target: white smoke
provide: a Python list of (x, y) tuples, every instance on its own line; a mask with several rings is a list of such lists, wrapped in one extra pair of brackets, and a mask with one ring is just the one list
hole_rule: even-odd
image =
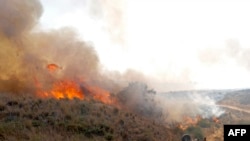
[[(194, 117), (198, 115), (204, 118), (217, 117), (218, 117), (224, 113), (224, 110), (222, 109), (217, 105), (216, 104), (217, 99), (218, 101), (218, 97), (214, 97), (210, 96), (212, 94), (210, 93), (202, 93), (198, 91), (197, 92), (193, 91), (182, 91), (178, 92), (170, 92), (166, 93), (158, 94), (157, 95), (158, 102), (161, 106), (163, 110), (163, 114), (166, 116), (166, 120), (169, 121), (181, 121), (185, 115), (186, 116)], [(217, 95), (215, 91), (214, 95)]]
[(214, 116), (218, 117), (219, 116), (223, 114), (224, 112), (220, 107), (216, 105), (215, 100), (210, 97), (207, 95), (203, 96), (196, 93), (191, 95), (193, 96), (191, 97), (189, 97), (193, 100), (194, 104), (198, 107), (198, 112), (202, 117), (207, 118)]

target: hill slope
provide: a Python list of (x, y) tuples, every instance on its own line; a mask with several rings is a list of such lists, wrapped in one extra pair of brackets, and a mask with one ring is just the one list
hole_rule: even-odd
[(180, 139), (171, 130), (153, 121), (127, 111), (122, 110), (114, 106), (107, 105), (94, 101), (84, 101), (77, 99), (70, 100), (66, 99), (57, 100), (55, 99), (38, 99), (27, 96), (17, 97), (13, 97), (6, 95), (0, 95), (0, 140), (45, 140), (49, 141), (62, 140), (74, 141), (83, 140), (93, 140), (103, 141), (107, 140), (122, 141), (130, 140), (143, 141), (163, 141)]
[(234, 91), (227, 93), (229, 94), (226, 94), (224, 98), (220, 101), (217, 103), (221, 104), (235, 106), (245, 109), (249, 109), (250, 107), (250, 91), (249, 89), (245, 89), (243, 90)]

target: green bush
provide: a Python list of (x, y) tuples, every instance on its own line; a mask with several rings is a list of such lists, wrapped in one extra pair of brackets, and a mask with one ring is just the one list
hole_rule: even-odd
[(186, 131), (188, 134), (193, 135), (194, 138), (203, 139), (204, 137), (204, 136), (200, 127), (197, 127), (191, 126), (187, 128)]
[(198, 122), (198, 126), (202, 127), (203, 128), (210, 128), (211, 126), (208, 120), (206, 119), (202, 119)]

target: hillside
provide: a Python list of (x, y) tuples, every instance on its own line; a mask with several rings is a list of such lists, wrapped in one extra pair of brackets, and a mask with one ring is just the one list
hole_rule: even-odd
[[(98, 99), (87, 97), (83, 100), (75, 98), (71, 99), (63, 98), (59, 99), (55, 98), (39, 98), (35, 96), (27, 95), (0, 94), (0, 140), (9, 140), (54, 141), (62, 141), (60, 140), (73, 141), (87, 140), (90, 141), (179, 141), (183, 134), (190, 134), (194, 140), (197, 137), (201, 139), (205, 136), (208, 141), (223, 141), (223, 124), (249, 124), (250, 114), (230, 107), (248, 106), (248, 103), (244, 103), (244, 98), (248, 99), (248, 91), (244, 90), (240, 91), (230, 91), (225, 94), (219, 91), (218, 93), (211, 92), (202, 92), (199, 94), (205, 94), (220, 101), (216, 102), (220, 105), (228, 105), (229, 107), (221, 107), (225, 112), (218, 117), (201, 118), (201, 116), (191, 117), (183, 117), (182, 122), (169, 121), (167, 116), (162, 116), (163, 109), (161, 109), (159, 103), (157, 104), (155, 91), (148, 88), (145, 84), (137, 83), (131, 83), (114, 96), (109, 98), (118, 100), (110, 103), (104, 103)], [(177, 103), (181, 98), (189, 101), (195, 98), (195, 94), (181, 92), (173, 95), (167, 95), (168, 100)]]
[(222, 104), (228, 105), (235, 106), (236, 106), (243, 109), (249, 109), (250, 107), (250, 90), (248, 89), (242, 89), (244, 90), (239, 90), (230, 92), (226, 94), (224, 98), (217, 103)]
[(19, 96), (3, 95), (2, 93), (0, 100), (0, 140), (27, 140), (44, 141), (42, 140), (51, 141), (63, 140), (74, 141), (82, 140), (97, 141), (112, 141), (110, 140), (119, 141), (133, 140), (140, 141), (164, 141), (168, 140), (171, 141), (180, 138), (171, 130), (153, 121), (132, 113), (125, 110), (122, 110), (114, 106), (107, 105), (93, 100), (87, 101), (76, 99), (68, 100), (70, 99), (40, 99), (29, 96)]

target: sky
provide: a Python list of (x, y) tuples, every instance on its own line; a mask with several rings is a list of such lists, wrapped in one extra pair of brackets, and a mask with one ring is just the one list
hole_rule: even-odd
[(101, 63), (104, 68), (108, 70), (114, 70), (124, 72), (128, 69), (132, 69), (140, 72), (157, 80), (164, 88), (164, 85), (173, 85), (173, 89), (190, 89), (203, 89), (224, 89), (249, 88), (250, 80), (250, 57), (248, 57), (248, 52), (250, 55), (250, 22), (249, 18), (250, 12), (250, 2), (246, 0), (208, 0), (210, 1), (193, 0), (133, 0), (41, 0), (44, 11), (39, 23), (41, 28), (46, 29), (58, 29), (64, 27), (72, 27), (79, 35), (79, 37), (93, 45), (98, 54)]

